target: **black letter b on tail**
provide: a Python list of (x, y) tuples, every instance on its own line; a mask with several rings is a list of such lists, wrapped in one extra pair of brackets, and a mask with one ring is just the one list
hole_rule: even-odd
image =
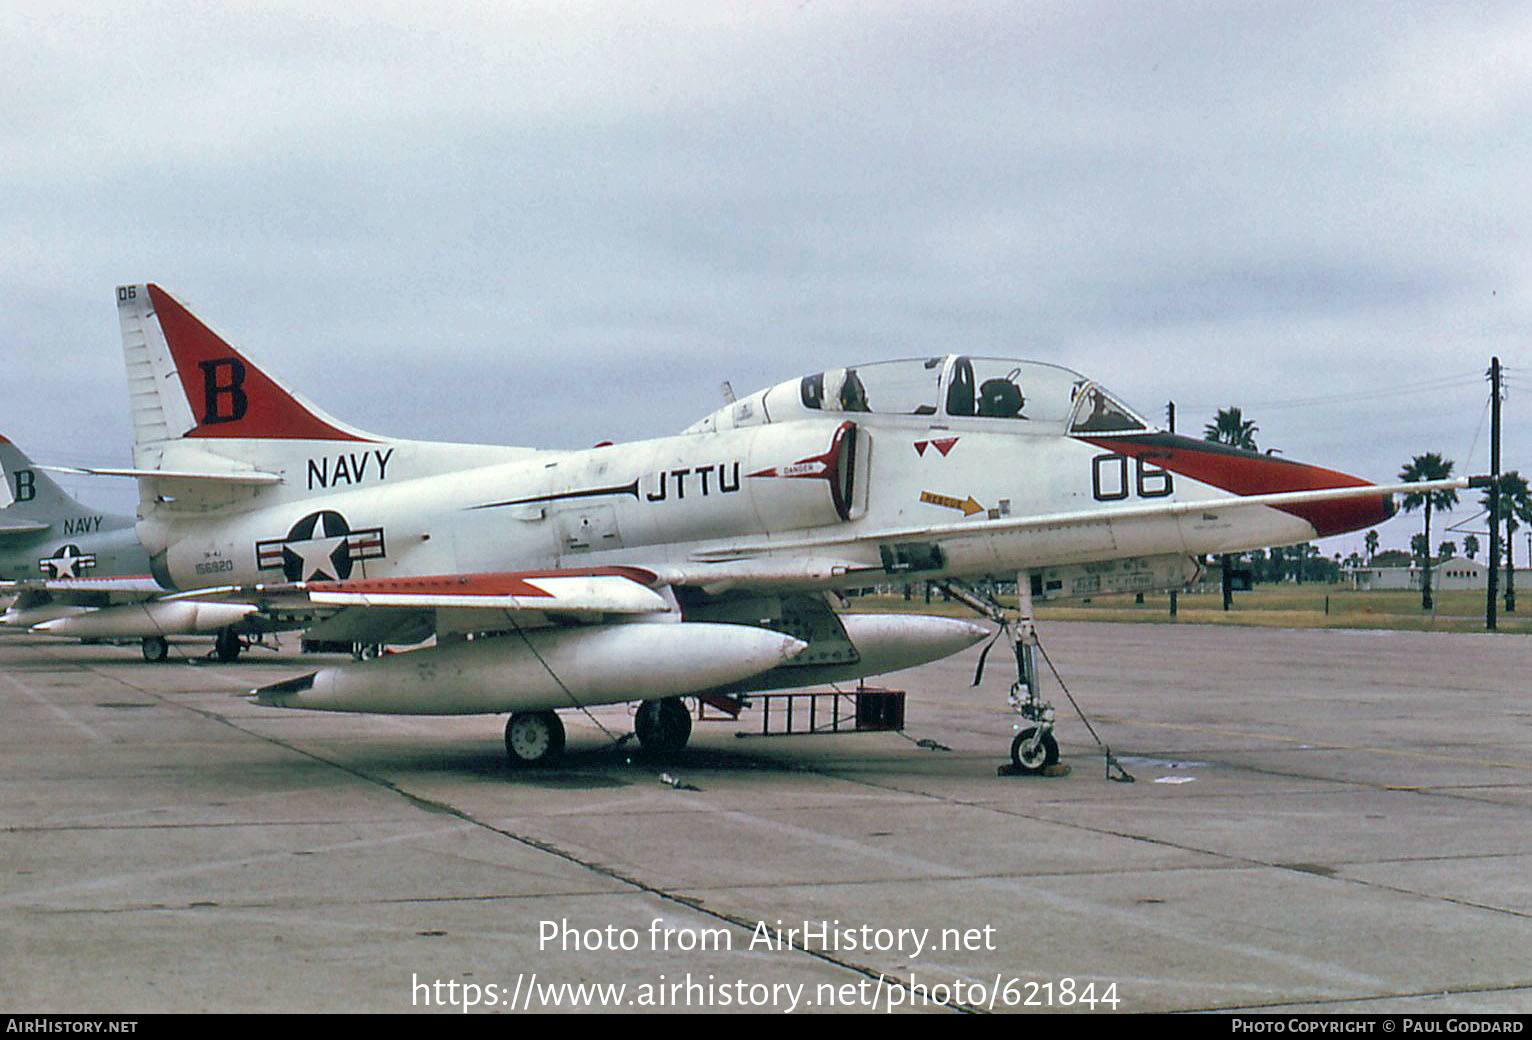
[(201, 419), (201, 425), (234, 422), (245, 416), (249, 399), (242, 388), (246, 377), (246, 370), (242, 361), (236, 358), (225, 358), (216, 360), (199, 362), (204, 381), (204, 413)]

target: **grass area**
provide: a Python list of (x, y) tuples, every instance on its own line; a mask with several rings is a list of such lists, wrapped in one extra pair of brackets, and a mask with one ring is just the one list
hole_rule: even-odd
[[(1176, 618), (1169, 617), (1169, 594), (1148, 593), (1143, 604), (1135, 603), (1134, 595), (1107, 596), (1085, 603), (1038, 604), (1038, 619), (1191, 624), (1215, 624), (1298, 628), (1343, 628), (1462, 632), (1485, 632), (1485, 598), (1482, 592), (1452, 591), (1435, 593), (1435, 612), (1422, 612), (1419, 591), (1357, 591), (1341, 585), (1258, 585), (1253, 591), (1234, 593), (1232, 610), (1223, 612), (1221, 593), (1180, 593)], [(957, 602), (943, 603), (937, 592), (928, 608), (919, 590), (908, 604), (901, 595), (857, 597), (852, 609), (896, 612), (908, 610), (972, 618), (973, 613)], [(1532, 634), (1532, 590), (1518, 594), (1518, 613), (1505, 614), (1502, 602), (1497, 613), (1497, 630), (1502, 633)], [(1014, 599), (1002, 599), (1004, 606), (1013, 606)]]

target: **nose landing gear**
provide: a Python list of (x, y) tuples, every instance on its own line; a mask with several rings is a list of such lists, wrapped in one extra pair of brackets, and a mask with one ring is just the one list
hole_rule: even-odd
[[(1040, 696), (1036, 656), (1040, 654), (1048, 661), (1035, 632), (1031, 573), (1023, 571), (1017, 575), (1017, 617), (1014, 622), (992, 598), (954, 582), (944, 585), (952, 596), (999, 625), (1002, 633), (1013, 636), (1012, 646), (1017, 664), (1017, 680), (1010, 688), (1008, 703), (1019, 718), (1012, 726), (1016, 731), (1010, 750), (1010, 762), (998, 768), (999, 775), (1067, 775), (1070, 766), (1061, 762), (1057, 741), (1053, 734), (1055, 715), (1053, 705)], [(1106, 761), (1108, 779), (1120, 782), (1133, 782), (1134, 778), (1123, 769), (1069, 693), (1052, 664), (1048, 663), (1062, 690), (1101, 749)], [(981, 654), (978, 674), (974, 680), (975, 687), (979, 684), (984, 658)]]
[(1030, 575), (1021, 572), (1018, 576), (1018, 618), (1013, 648), (1017, 664), (1017, 679), (1010, 689), (1008, 703), (1021, 720), (1013, 725), (1017, 731), (1010, 748), (1011, 768), (1005, 772), (1022, 775), (1061, 775), (1068, 772), (1068, 766), (1059, 771), (1059, 749), (1053, 733), (1055, 715), (1053, 705), (1040, 697), (1035, 657), (1037, 642), (1031, 593)]

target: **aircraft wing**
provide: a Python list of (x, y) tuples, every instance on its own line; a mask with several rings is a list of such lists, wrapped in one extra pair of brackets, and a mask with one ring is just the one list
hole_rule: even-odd
[(16, 592), (15, 599), (0, 617), (0, 624), (74, 638), (126, 639), (212, 633), (244, 621), (259, 610), (250, 603), (206, 603), (177, 601), (148, 577), (112, 577), (100, 578), (32, 580), (0, 583), (0, 592)]
[(635, 567), (610, 567), (327, 581), (246, 586), (226, 586), (173, 594), (166, 599), (183, 602), (236, 602), (257, 604), (264, 613), (306, 620), (305, 638), (323, 642), (391, 643), (419, 642), (434, 634), (543, 626), (555, 620), (589, 622), (667, 612), (673, 603), (657, 589), (663, 582), (655, 573)]
[(601, 568), (526, 572), (308, 583), (306, 591), (315, 605), (418, 609), (466, 608), (521, 613), (554, 613), (582, 617), (599, 617), (610, 614), (633, 615), (662, 612), (669, 608), (667, 601), (650, 587), (657, 581), (655, 574), (635, 568)]
[[(37, 580), (0, 583), (0, 592), (18, 593), (7, 617), (11, 624), (32, 625), (59, 635), (116, 635), (115, 625), (136, 636), (145, 623), (138, 614), (171, 620), (186, 631), (216, 628), (257, 614), (273, 627), (304, 627), (306, 638), (323, 642), (414, 643), (436, 634), (541, 627), (551, 623), (595, 622), (667, 612), (674, 603), (660, 591), (665, 583), (655, 573), (631, 566), (270, 584), (247, 586), (233, 585), (170, 593), (148, 578)], [(74, 611), (58, 616), (65, 607), (92, 608), (88, 616)]]
[(694, 552), (691, 559), (704, 564), (743, 560), (767, 554), (810, 550), (829, 551), (842, 547), (1008, 533), (1201, 514), (1218, 515), (1243, 510), (1266, 508), (1293, 510), (1358, 499), (1374, 499), (1392, 495), (1478, 486), (1489, 478), (1465, 477), (1437, 481), (1379, 485), (1363, 484), (1356, 486), (1226, 497), (1188, 502), (1169, 502), (1105, 509), (1100, 506), (1086, 510), (994, 519), (977, 516), (971, 520), (798, 539), (742, 543)]
[(18, 597), (18, 605), (24, 602), (32, 604), (49, 602), (63, 605), (100, 606), (138, 602), (163, 597), (167, 591), (150, 577), (142, 576), (66, 579), (29, 579), (0, 581), (0, 593), (15, 593)]

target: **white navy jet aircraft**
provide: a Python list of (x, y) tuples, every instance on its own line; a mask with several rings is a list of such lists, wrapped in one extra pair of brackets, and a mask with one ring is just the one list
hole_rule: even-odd
[(91, 640), (139, 640), (145, 661), (160, 662), (168, 660), (172, 637), (213, 636), (213, 656), (232, 662), (251, 641), (274, 629), (255, 604), (202, 600), (177, 594), (151, 577), (149, 560), (137, 537), (135, 518), (95, 509), (73, 498), (49, 476), (48, 470), (106, 473), (113, 471), (38, 466), (11, 441), (0, 435), (0, 473), (5, 485), (0, 498), (0, 594), (11, 598), (0, 618), (0, 627), (27, 629), (35, 633)]
[[(680, 748), (691, 730), (682, 697), (785, 688), (870, 676), (940, 658), (978, 642), (986, 628), (947, 618), (833, 612), (827, 592), (874, 584), (1003, 577), (1017, 580), (1023, 623), (1036, 599), (1179, 587), (1199, 571), (1195, 557), (1309, 540), (1375, 524), (1390, 516), (1394, 490), (1326, 469), (1158, 431), (1093, 379), (1057, 365), (954, 354), (844, 368), (790, 380), (731, 403), (676, 436), (569, 451), (398, 440), (343, 424), (286, 387), (154, 284), (117, 290), (135, 436), (133, 469), (141, 490), (138, 531), (157, 580), (195, 602), (255, 604), (268, 625), (301, 624), (312, 641), (430, 646), (311, 672), (255, 691), (260, 703), (291, 708), (411, 714), (510, 713), (505, 744), (514, 763), (551, 761), (564, 746), (558, 709), (641, 701), (634, 725), (645, 747)], [(1011, 699), (1022, 717), (1012, 757), (1033, 772), (1057, 760), (1050, 710), (1038, 700), (1030, 670), (1031, 625), (1017, 635), (1018, 682)]]
[(149, 560), (135, 533), (135, 518), (93, 508), (73, 498), (11, 441), (0, 435), (0, 592), (12, 598), (0, 618), (0, 626), (31, 629), (36, 632), (89, 639), (140, 639), (146, 661), (164, 661), (169, 653), (169, 636), (214, 635), (216, 656), (231, 661), (244, 645), (242, 636), (261, 631), (255, 606), (179, 601), (150, 576)]

